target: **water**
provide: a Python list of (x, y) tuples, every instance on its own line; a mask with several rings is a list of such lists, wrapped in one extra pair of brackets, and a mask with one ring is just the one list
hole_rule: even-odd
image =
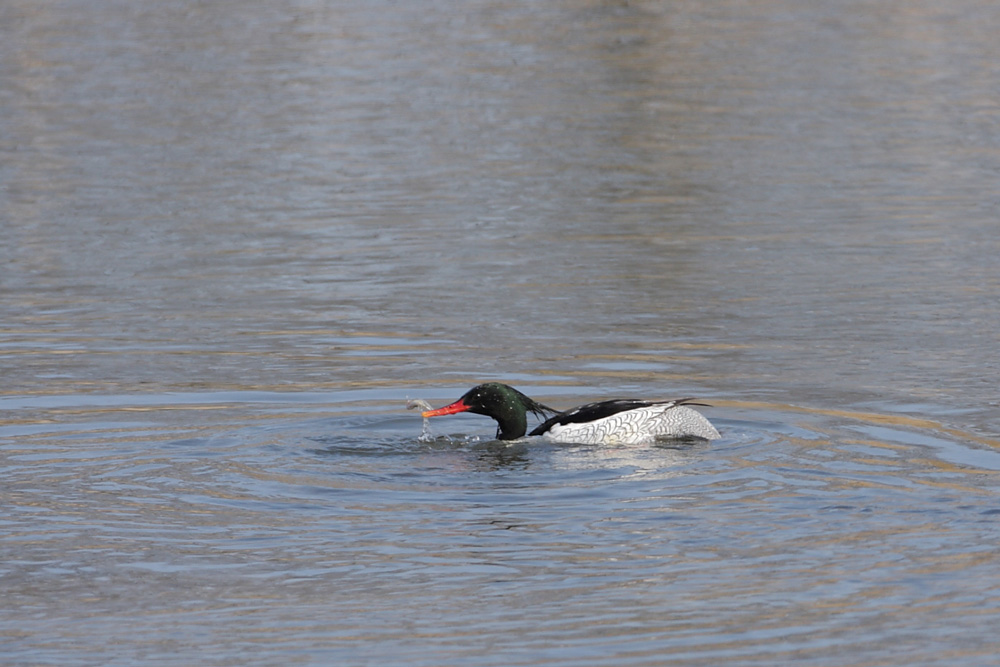
[[(1000, 261), (995, 180), (1000, 161), (998, 9), (989, 3), (642, 3), (118, 2), (13, 0), (0, 6), (0, 500), (0, 638), (5, 664), (388, 664), (443, 665), (992, 664), (997, 651), (1000, 405), (997, 398)], [(450, 402), (475, 383), (496, 378), (558, 408), (613, 396), (704, 397), (721, 441), (633, 448), (494, 443), (492, 421), (468, 414), (432, 420), (429, 435), (407, 399)]]

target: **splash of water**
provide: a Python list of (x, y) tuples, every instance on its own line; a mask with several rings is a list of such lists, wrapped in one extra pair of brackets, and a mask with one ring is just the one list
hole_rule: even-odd
[[(432, 406), (426, 401), (422, 399), (408, 399), (406, 405), (407, 410), (419, 409), (423, 411), (431, 410)], [(430, 430), (430, 420), (427, 418), (423, 418), (422, 431), (417, 440), (421, 442), (430, 442), (435, 439)]]

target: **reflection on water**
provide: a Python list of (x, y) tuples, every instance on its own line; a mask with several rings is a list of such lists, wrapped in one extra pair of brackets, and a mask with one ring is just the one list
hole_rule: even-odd
[[(0, 6), (0, 436), (5, 654), (16, 663), (215, 662), (474, 664), (775, 664), (794, 660), (816, 664), (988, 664), (998, 650), (989, 624), (996, 607), (997, 342), (1000, 259), (996, 229), (998, 11), (991, 3), (836, 3), (470, 2), (83, 3), (11, 0)], [(442, 400), (490, 378), (511, 383), (557, 407), (617, 396), (704, 396), (725, 437), (719, 443), (634, 449), (497, 444), (489, 420), (458, 419), (424, 437), (406, 399)]]

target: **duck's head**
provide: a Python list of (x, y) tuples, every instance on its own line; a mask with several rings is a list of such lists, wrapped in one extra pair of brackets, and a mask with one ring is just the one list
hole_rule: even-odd
[(558, 412), (537, 402), (514, 388), (502, 383), (492, 382), (479, 385), (471, 389), (455, 402), (438, 409), (422, 412), (424, 418), (460, 413), (466, 411), (491, 417), (498, 422), (497, 438), (501, 440), (513, 440), (524, 436), (527, 429), (527, 411), (544, 418), (546, 412)]

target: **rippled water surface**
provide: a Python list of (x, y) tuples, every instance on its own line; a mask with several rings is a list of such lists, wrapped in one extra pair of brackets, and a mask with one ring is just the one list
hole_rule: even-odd
[[(0, 579), (0, 645), (4, 664), (813, 665), (993, 665), (1000, 594), (1000, 404), (998, 400), (1000, 104), (1000, 8), (980, 0), (938, 3), (719, 2), (101, 2), (92, 0), (11, 1), (0, 5)], [(615, 447), (496, 442), (491, 419), (463, 414), (425, 422), (405, 405), (414, 397), (442, 406), (482, 380), (503, 380), (557, 408), (613, 396), (703, 397), (722, 440)]]

